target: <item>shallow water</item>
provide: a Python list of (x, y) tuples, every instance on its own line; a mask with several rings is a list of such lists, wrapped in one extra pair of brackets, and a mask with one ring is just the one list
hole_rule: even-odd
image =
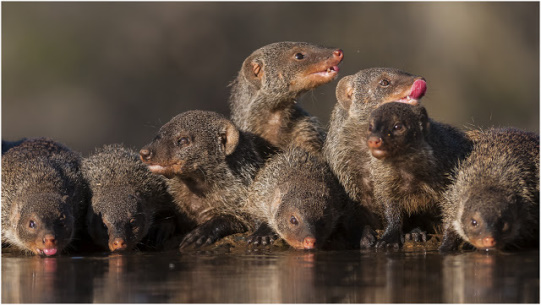
[(520, 302), (539, 303), (539, 251), (513, 253), (469, 252), (452, 255), (441, 255), (436, 251), (400, 251), (378, 252), (374, 250), (366, 251), (321, 251), (311, 252), (288, 250), (286, 251), (233, 254), (182, 254), (177, 251), (123, 254), (98, 254), (79, 256), (35, 257), (6, 252), (2, 254), (2, 303), (93, 302), (103, 303), (170, 302), (180, 303), (193, 302), (253, 303), (298, 302), (322, 303), (329, 302), (350, 302), (354, 303), (371, 302), (464, 302), (468, 303), (489, 302), (515, 303)]

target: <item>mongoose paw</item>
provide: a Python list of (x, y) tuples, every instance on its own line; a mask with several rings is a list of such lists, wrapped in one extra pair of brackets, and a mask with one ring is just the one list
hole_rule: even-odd
[(398, 249), (403, 246), (404, 241), (401, 237), (401, 233), (385, 233), (376, 243), (376, 248), (381, 249)]
[(182, 241), (180, 245), (180, 249), (184, 249), (190, 246), (195, 246), (193, 247), (198, 248), (204, 245), (210, 245), (217, 241), (221, 236), (214, 231), (213, 228), (207, 228), (203, 224), (186, 235)]
[(460, 237), (454, 232), (452, 232), (448, 230), (447, 229), (444, 233), (442, 242), (439, 248), (438, 249), (440, 253), (448, 253), (458, 251), (459, 245), (462, 241)]
[(414, 228), (410, 233), (406, 233), (404, 237), (407, 241), (421, 242), (426, 242), (427, 240), (427, 236), (426, 231), (423, 231), (419, 228)]
[(262, 223), (254, 233), (247, 238), (247, 242), (249, 245), (258, 246), (264, 246), (272, 244), (274, 241), (278, 239), (278, 234), (275, 233), (273, 229), (269, 227), (266, 223)]
[(377, 240), (377, 233), (370, 226), (366, 225), (363, 230), (360, 242), (360, 248), (362, 249), (366, 249), (371, 247), (375, 245)]

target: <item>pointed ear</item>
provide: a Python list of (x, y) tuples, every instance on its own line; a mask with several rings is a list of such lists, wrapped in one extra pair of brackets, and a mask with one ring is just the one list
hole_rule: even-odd
[(257, 54), (252, 54), (243, 62), (242, 73), (246, 80), (248, 81), (258, 89), (261, 87), (262, 79), (264, 72), (263, 62), (259, 59)]
[(354, 76), (352, 74), (341, 79), (337, 85), (336, 90), (336, 95), (338, 102), (342, 108), (348, 111), (350, 109), (353, 99), (354, 88), (353, 83)]
[(282, 201), (282, 194), (279, 186), (278, 186), (275, 191), (272, 198), (271, 205), (271, 211), (273, 211), (273, 214), (277, 212), (280, 205)]
[(226, 155), (229, 155), (234, 152), (238, 144), (239, 140), (239, 135), (240, 137), (239, 131), (235, 125), (230, 121), (225, 119), (223, 129), (220, 135), (222, 145), (224, 146), (224, 150)]
[(425, 136), (429, 131), (430, 127), (430, 122), (426, 109), (422, 106), (413, 106), (419, 108), (420, 118), (420, 122), (419, 122), (421, 129), (421, 130)]

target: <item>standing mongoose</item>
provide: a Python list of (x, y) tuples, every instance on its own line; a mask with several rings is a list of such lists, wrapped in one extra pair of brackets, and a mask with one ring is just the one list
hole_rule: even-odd
[[(114, 144), (98, 149), (82, 162), (82, 172), (89, 186), (91, 194), (91, 199), (86, 218), (87, 232), (95, 243), (105, 249), (112, 251), (122, 251), (134, 249), (147, 235), (154, 223), (154, 217), (157, 212), (167, 210), (174, 217), (176, 208), (172, 202), (172, 198), (169, 194), (163, 177), (151, 173), (145, 164), (140, 161), (138, 153), (119, 144)], [(174, 226), (169, 234), (174, 234)]]
[(456, 171), (456, 177), (445, 195), (446, 200), (442, 206), (444, 218), (444, 235), (440, 251), (444, 252), (457, 250), (461, 242), (465, 241), (479, 249), (507, 249), (539, 246), (539, 135), (512, 128), (495, 128), (484, 131), (475, 131), (473, 150), (469, 157), (461, 162)]
[(339, 82), (336, 89), (337, 104), (334, 108), (330, 121), (329, 131), (324, 148), (324, 154), (331, 168), (350, 197), (373, 211), (379, 207), (373, 203), (373, 184), (370, 178), (370, 172), (368, 164), (371, 157), (364, 136), (368, 127), (368, 119), (371, 112), (380, 104), (395, 101), (400, 101), (416, 105), (426, 92), (426, 82), (422, 77), (413, 75), (391, 68), (371, 68), (362, 70), (355, 74), (344, 77)]
[(369, 214), (363, 214), (354, 203), (350, 200), (340, 184), (320, 154), (312, 154), (295, 147), (273, 157), (259, 173), (250, 188), (246, 204), (246, 208), (259, 226), (255, 232), (248, 238), (248, 242), (255, 245), (271, 243), (276, 233), (295, 249), (311, 249), (325, 247), (328, 239), (341, 228), (343, 232), (352, 238), (346, 238), (349, 247), (359, 247), (362, 232), (357, 228), (371, 225)]
[(178, 115), (161, 127), (153, 141), (141, 149), (140, 158), (153, 173), (160, 174), (168, 178), (168, 189), (180, 207), (198, 226), (183, 239), (181, 249), (193, 243), (197, 246), (214, 243), (218, 239), (227, 235), (247, 231), (247, 226), (238, 212), (247, 190), (258, 170), (263, 165), (263, 158), (254, 150), (253, 135), (239, 131), (233, 123), (218, 113), (206, 111), (188, 111)]
[[(297, 101), (303, 93), (329, 82), (336, 78), (339, 69), (337, 65), (343, 60), (343, 52), (339, 49), (323, 47), (303, 42), (278, 42), (267, 45), (256, 50), (245, 59), (237, 77), (232, 83), (232, 87), (230, 99), (231, 119), (242, 131), (246, 131), (259, 136), (269, 145), (283, 151), (289, 145), (299, 146), (312, 153), (321, 153), (325, 137), (325, 133), (318, 120), (299, 107)], [(268, 151), (266, 146), (258, 143), (258, 148), (262, 151)]]
[(88, 192), (80, 171), (81, 156), (65, 146), (52, 140), (44, 138), (37, 138), (24, 141), (6, 152), (2, 157), (2, 242), (13, 246), (21, 250), (40, 255), (54, 255), (63, 251), (82, 230), (82, 225), (87, 202)]
[(451, 180), (451, 173), (458, 163), (468, 155), (471, 149), (471, 142), (463, 132), (449, 125), (440, 123), (430, 119), (424, 107), (397, 102), (392, 102), (381, 105), (372, 112), (369, 118), (369, 123), (366, 141), (372, 156), (369, 164), (374, 185), (374, 197), (377, 204), (381, 205), (385, 214), (386, 226), (385, 231), (377, 243), (376, 247), (399, 247), (403, 244), (402, 235), (404, 220), (414, 215), (425, 213), (423, 221), (413, 221), (412, 226), (423, 226), (427, 229), (438, 227), (441, 222), (441, 213), (439, 205), (443, 198), (443, 194)]

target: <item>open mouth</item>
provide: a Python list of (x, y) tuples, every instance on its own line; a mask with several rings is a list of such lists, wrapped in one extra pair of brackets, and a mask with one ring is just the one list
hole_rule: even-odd
[(36, 253), (40, 255), (44, 255), (49, 256), (55, 255), (57, 253), (58, 249), (57, 248), (39, 249), (40, 248), (36, 249)]
[(425, 81), (421, 79), (417, 79), (412, 85), (410, 93), (405, 97), (397, 101), (397, 102), (401, 102), (406, 103), (413, 105), (419, 105), (420, 103), (420, 99), (424, 96), (426, 92), (427, 86)]
[(171, 178), (182, 173), (182, 164), (175, 164), (164, 166), (157, 164), (153, 164), (147, 163), (148, 168), (152, 173), (165, 176), (167, 178)]

